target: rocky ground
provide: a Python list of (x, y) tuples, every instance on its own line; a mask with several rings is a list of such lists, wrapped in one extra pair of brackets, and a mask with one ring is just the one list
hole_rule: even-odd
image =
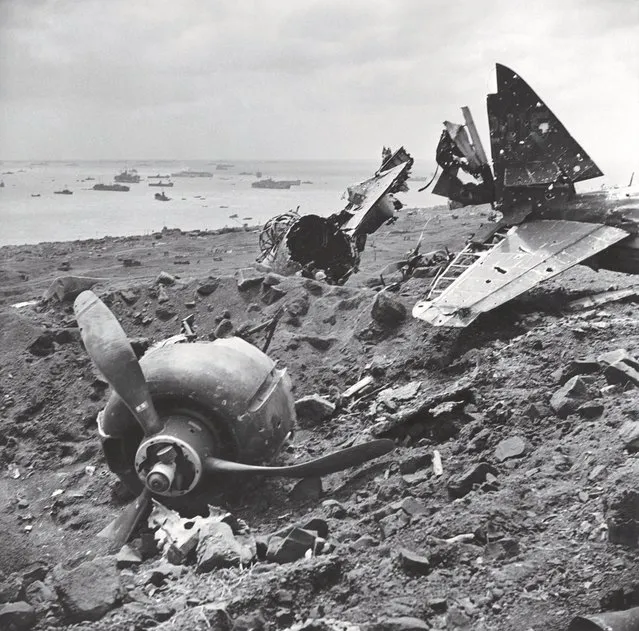
[[(117, 629), (483, 629), (551, 631), (565, 629), (574, 614), (639, 606), (637, 468), (636, 451), (639, 336), (634, 302), (615, 302), (596, 308), (573, 310), (571, 300), (633, 283), (634, 278), (576, 268), (462, 330), (434, 329), (409, 317), (412, 306), (425, 290), (427, 279), (411, 278), (396, 292), (380, 294), (369, 285), (379, 269), (414, 246), (427, 220), (422, 251), (458, 247), (485, 218), (486, 212), (436, 210), (406, 212), (398, 223), (378, 231), (365, 253), (360, 274), (340, 288), (302, 279), (271, 277), (240, 290), (236, 271), (255, 259), (257, 235), (253, 232), (217, 234), (168, 231), (148, 236), (0, 248), (0, 604), (0, 629)], [(302, 484), (275, 478), (254, 480), (217, 501), (233, 518), (227, 534), (256, 542), (257, 559), (237, 566), (230, 557), (217, 569), (204, 568), (190, 555), (182, 565), (169, 564), (144, 533), (133, 542), (134, 559), (109, 554), (97, 534), (132, 498), (107, 468), (99, 447), (95, 419), (110, 394), (82, 347), (70, 302), (53, 299), (17, 308), (11, 304), (39, 299), (57, 276), (68, 274), (100, 278), (93, 288), (111, 307), (129, 336), (153, 342), (179, 332), (180, 320), (193, 312), (199, 339), (210, 340), (224, 315), (238, 331), (266, 320), (285, 305), (268, 354), (289, 370), (296, 399), (317, 394), (335, 406), (318, 418), (300, 414), (300, 427), (279, 460), (288, 464), (372, 437), (393, 437), (397, 446), (394, 452), (362, 466)], [(300, 525), (316, 552), (291, 561), (265, 551), (270, 534)], [(369, 386), (346, 400), (342, 393), (368, 375)]]

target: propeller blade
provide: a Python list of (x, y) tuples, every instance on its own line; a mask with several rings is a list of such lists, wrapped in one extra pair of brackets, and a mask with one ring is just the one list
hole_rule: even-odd
[(98, 536), (110, 540), (113, 549), (118, 550), (127, 543), (137, 526), (145, 516), (149, 515), (151, 503), (151, 492), (145, 488), (141, 494), (130, 504), (124, 509), (120, 515), (106, 526), (103, 530), (98, 533)]
[(122, 399), (143, 429), (145, 436), (153, 435), (162, 430), (163, 426), (154, 407), (145, 379), (135, 354), (118, 320), (106, 305), (92, 291), (88, 290), (78, 295), (74, 303), (75, 314), (86, 350), (96, 366), (117, 394)]
[(379, 439), (347, 448), (301, 464), (282, 466), (261, 466), (251, 465), (210, 457), (205, 460), (205, 469), (210, 473), (226, 472), (259, 474), (267, 476), (277, 476), (298, 478), (327, 475), (357, 465), (390, 452), (396, 446), (391, 439)]

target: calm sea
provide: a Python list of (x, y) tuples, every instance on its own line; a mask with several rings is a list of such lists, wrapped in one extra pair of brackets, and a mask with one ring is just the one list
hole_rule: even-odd
[[(371, 177), (380, 163), (375, 160), (314, 160), (310, 161), (239, 161), (228, 163), (197, 161), (174, 161), (2, 162), (0, 166), (0, 180), (5, 184), (0, 190), (0, 245), (4, 245), (145, 234), (167, 227), (185, 229), (214, 229), (245, 224), (257, 225), (280, 213), (300, 207), (300, 212), (327, 215), (342, 209), (346, 203), (342, 196), (348, 186)], [(92, 186), (97, 183), (113, 184), (113, 177), (125, 168), (137, 170), (142, 179), (139, 184), (129, 184), (130, 192), (93, 191)], [(175, 173), (186, 169), (213, 172), (213, 177), (190, 178), (172, 177), (173, 188), (149, 188), (148, 176)], [(416, 190), (425, 182), (411, 182), (409, 192), (400, 194), (400, 199), (409, 207), (423, 207), (441, 203), (442, 199)], [(264, 178), (302, 180), (302, 184), (286, 190), (251, 188), (258, 171)], [(429, 176), (431, 164), (421, 170), (417, 161), (411, 173), (419, 177)], [(163, 190), (171, 200), (166, 202), (154, 200), (154, 194)], [(74, 195), (58, 195), (53, 192), (65, 188), (72, 190)], [(228, 169), (217, 169), (218, 164), (228, 164)]]

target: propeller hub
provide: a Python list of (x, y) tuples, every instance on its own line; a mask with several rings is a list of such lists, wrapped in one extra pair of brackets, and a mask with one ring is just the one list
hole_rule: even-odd
[(175, 465), (169, 465), (159, 462), (153, 468), (147, 476), (145, 482), (148, 489), (155, 493), (162, 494), (169, 492), (175, 477)]
[(168, 418), (162, 432), (146, 438), (139, 445), (135, 458), (135, 469), (142, 483), (153, 493), (169, 497), (175, 497), (187, 494), (199, 484), (204, 470), (203, 462), (206, 458), (216, 453), (215, 442), (211, 433), (202, 423), (186, 415), (176, 415)]

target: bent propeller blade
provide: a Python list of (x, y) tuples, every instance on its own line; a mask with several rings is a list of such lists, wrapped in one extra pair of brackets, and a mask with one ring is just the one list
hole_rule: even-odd
[(110, 309), (92, 291), (88, 290), (79, 294), (74, 303), (74, 310), (83, 342), (91, 359), (117, 394), (122, 399), (143, 429), (145, 435), (152, 435), (162, 430), (163, 426), (154, 407), (145, 379), (135, 354), (122, 327)]
[(226, 472), (233, 473), (249, 473), (267, 476), (277, 476), (299, 478), (327, 475), (350, 467), (359, 465), (372, 459), (389, 453), (396, 446), (391, 439), (379, 439), (347, 448), (300, 464), (284, 466), (261, 466), (251, 465), (210, 457), (205, 460), (205, 468), (210, 473)]
[(113, 549), (118, 550), (127, 543), (139, 523), (148, 515), (151, 502), (151, 492), (145, 488), (139, 496), (121, 512), (121, 514), (111, 522), (102, 530), (98, 534), (99, 537), (110, 540)]

